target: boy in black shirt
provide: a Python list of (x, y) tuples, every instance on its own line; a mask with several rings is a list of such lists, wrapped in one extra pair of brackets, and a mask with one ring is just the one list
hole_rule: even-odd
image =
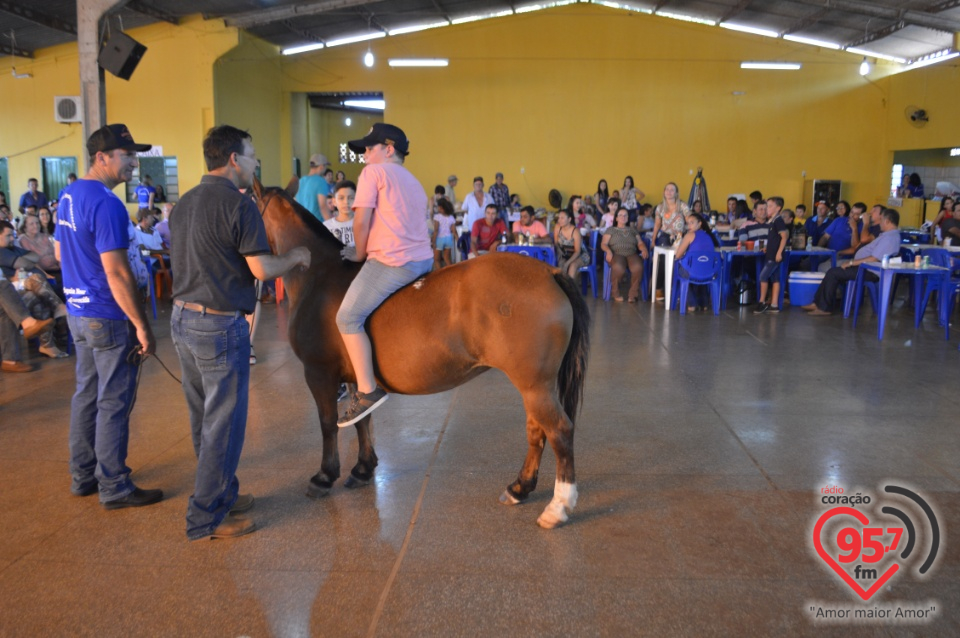
[[(781, 214), (784, 202), (782, 197), (772, 197), (767, 199), (767, 209), (769, 230), (767, 235), (765, 252), (766, 262), (760, 274), (760, 282), (759, 303), (753, 314), (761, 314), (765, 312), (779, 313), (780, 275), (781, 264), (789, 235), (787, 225)], [(772, 288), (770, 304), (765, 303), (768, 287)]]

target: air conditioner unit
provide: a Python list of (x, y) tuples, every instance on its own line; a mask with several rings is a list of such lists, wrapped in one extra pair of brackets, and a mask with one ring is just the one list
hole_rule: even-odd
[(55, 118), (56, 122), (65, 123), (78, 123), (83, 121), (82, 101), (80, 96), (55, 96)]

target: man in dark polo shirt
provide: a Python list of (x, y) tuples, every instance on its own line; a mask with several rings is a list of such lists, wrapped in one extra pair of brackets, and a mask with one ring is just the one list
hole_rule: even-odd
[(183, 389), (189, 409), (193, 442), (198, 461), (194, 492), (189, 501), (186, 519), (188, 540), (237, 537), (255, 530), (255, 522), (237, 514), (253, 507), (253, 495), (240, 495), (236, 473), (244, 438), (248, 404), (250, 344), (248, 324), (244, 316), (254, 311), (256, 300), (254, 280), (272, 280), (296, 266), (309, 267), (310, 251), (299, 246), (281, 256), (272, 256), (259, 210), (239, 189), (252, 187), (257, 161), (250, 134), (225, 124), (209, 130), (202, 146), (208, 171), (199, 185), (185, 194), (170, 215), (171, 259), (174, 281), (171, 333), (181, 364)]

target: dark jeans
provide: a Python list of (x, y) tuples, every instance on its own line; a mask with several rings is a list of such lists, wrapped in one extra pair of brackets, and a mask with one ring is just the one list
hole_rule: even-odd
[(8, 280), (4, 279), (0, 281), (0, 358), (5, 361), (21, 361), (19, 324), (31, 316), (23, 303), (18, 292)]
[[(832, 312), (836, 300), (837, 292), (841, 284), (855, 280), (859, 267), (834, 267), (827, 271), (814, 296), (814, 302), (819, 309), (826, 312)], [(880, 280), (876, 275), (869, 271), (865, 273), (865, 280), (876, 282)]]
[(129, 321), (71, 316), (67, 318), (76, 349), (76, 391), (72, 400), (69, 439), (70, 454), (71, 490), (75, 493), (82, 493), (96, 481), (99, 485), (100, 502), (104, 503), (125, 497), (135, 490), (126, 462), (129, 434), (129, 415), (134, 397), (137, 367), (128, 361), (128, 354), (139, 346), (134, 327)]
[(209, 536), (224, 519), (237, 499), (239, 487), (236, 473), (244, 441), (248, 405), (250, 341), (248, 325), (242, 313), (228, 316), (194, 312), (174, 305), (171, 321), (171, 333), (181, 364), (183, 390), (190, 414), (192, 440), (198, 461), (194, 492), (189, 501), (186, 519), (188, 539), (193, 540)]

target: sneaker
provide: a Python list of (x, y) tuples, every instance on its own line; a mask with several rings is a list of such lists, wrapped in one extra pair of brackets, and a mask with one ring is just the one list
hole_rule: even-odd
[(250, 352), (249, 363), (252, 367), (252, 365), (256, 365), (257, 361), (257, 358), (254, 349), (253, 345), (251, 343)]
[(161, 501), (163, 497), (163, 492), (159, 489), (146, 490), (139, 488), (135, 488), (135, 490), (123, 498), (116, 500), (102, 503), (103, 508), (109, 510), (131, 507), (136, 507), (147, 506)]
[(768, 313), (773, 314), (779, 314), (781, 310), (780, 309), (779, 307), (770, 306), (767, 311)]
[(770, 309), (769, 305), (765, 303), (759, 303), (755, 309), (754, 308), (753, 314), (762, 314), (766, 312)]
[(344, 427), (349, 426), (354, 424), (369, 414), (375, 409), (381, 405), (389, 398), (389, 394), (384, 390), (378, 386), (373, 392), (365, 394), (358, 391), (353, 398), (350, 405), (342, 416), (338, 420), (338, 427)]

